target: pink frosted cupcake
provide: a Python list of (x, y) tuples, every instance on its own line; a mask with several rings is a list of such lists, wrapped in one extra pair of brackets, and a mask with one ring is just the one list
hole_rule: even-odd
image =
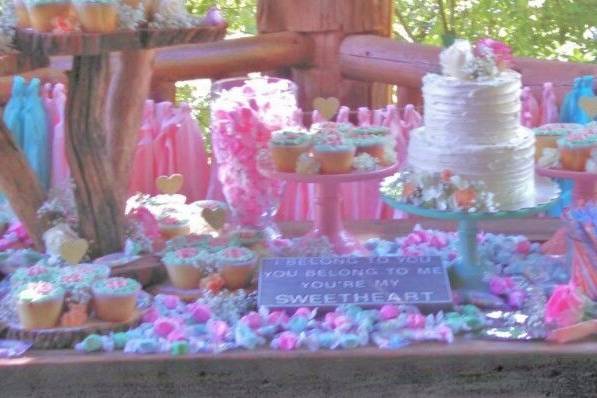
[(158, 218), (158, 223), (160, 232), (165, 239), (171, 239), (180, 236), (185, 236), (191, 233), (190, 223), (187, 217), (180, 213), (168, 212)]
[(249, 284), (251, 280), (256, 267), (257, 257), (255, 253), (249, 249), (241, 247), (230, 247), (219, 252), (216, 256), (215, 264), (219, 273), (223, 278), (228, 289), (233, 290), (245, 287)]
[(97, 319), (112, 322), (124, 322), (130, 320), (135, 313), (137, 294), (141, 289), (141, 285), (136, 281), (129, 278), (116, 277), (97, 281), (92, 285), (93, 301), (93, 305)]

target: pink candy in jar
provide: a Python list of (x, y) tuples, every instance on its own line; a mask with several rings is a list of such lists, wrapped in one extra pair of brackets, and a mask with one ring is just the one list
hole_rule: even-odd
[(283, 190), (283, 181), (266, 178), (258, 169), (258, 159), (260, 151), (267, 148), (272, 132), (295, 124), (293, 116), (297, 110), (296, 97), (296, 86), (290, 80), (266, 77), (226, 79), (215, 82), (213, 87), (212, 118), (213, 145), (218, 167), (218, 177), (222, 185), (224, 195), (237, 222), (244, 227), (252, 227), (260, 229), (272, 226), (272, 219), (277, 210), (278, 202)]

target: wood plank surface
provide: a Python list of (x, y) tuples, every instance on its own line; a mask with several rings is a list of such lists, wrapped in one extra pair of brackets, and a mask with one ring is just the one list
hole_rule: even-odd
[(597, 395), (597, 341), (560, 346), (527, 342), (496, 342), (460, 340), (452, 345), (418, 344), (394, 352), (368, 348), (345, 351), (298, 352), (282, 353), (269, 350), (237, 351), (215, 355), (205, 354), (176, 357), (162, 354), (141, 356), (118, 353), (84, 355), (69, 351), (34, 351), (22, 358), (0, 361), (0, 387), (4, 397), (58, 397), (71, 396), (102, 397), (169, 397), (375, 397), (396, 396), (419, 397), (435, 396), (450, 397), (529, 397), (552, 396), (593, 397)]

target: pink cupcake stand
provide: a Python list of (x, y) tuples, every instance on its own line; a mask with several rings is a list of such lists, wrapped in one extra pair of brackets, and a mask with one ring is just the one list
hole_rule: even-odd
[(536, 170), (538, 174), (547, 177), (554, 178), (569, 179), (575, 182), (573, 190), (573, 201), (574, 205), (579, 205), (597, 199), (597, 174), (588, 172), (581, 172), (566, 170), (551, 168), (538, 168)]
[(261, 173), (268, 177), (281, 180), (316, 184), (315, 202), (316, 206), (315, 218), (312, 230), (306, 235), (314, 238), (327, 237), (337, 254), (345, 255), (354, 254), (367, 254), (366, 250), (357, 239), (345, 230), (342, 218), (340, 190), (339, 184), (378, 179), (394, 174), (399, 168), (398, 163), (388, 167), (368, 172), (356, 172), (344, 174), (316, 175), (306, 175), (295, 173), (278, 172), (273, 170), (260, 169)]

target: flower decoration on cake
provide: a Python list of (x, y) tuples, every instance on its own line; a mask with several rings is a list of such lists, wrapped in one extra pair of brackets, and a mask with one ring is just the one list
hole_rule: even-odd
[(493, 199), (493, 193), (486, 191), (484, 184), (480, 182), (472, 182), (452, 174), (450, 170), (445, 170), (440, 173), (417, 173), (407, 170), (383, 179), (380, 191), (388, 198), (422, 207), (446, 211), (462, 211), (473, 212), (484, 211), (493, 212), (497, 211), (498, 206)]
[(475, 44), (474, 53), (477, 58), (487, 59), (488, 60), (494, 62), (498, 70), (502, 71), (510, 68), (513, 60), (511, 48), (503, 42), (488, 38), (479, 39)]
[(11, 277), (10, 282), (12, 286), (19, 286), (31, 282), (43, 282), (41, 281), (49, 282), (55, 279), (59, 272), (59, 268), (36, 264), (30, 267), (24, 268), (20, 268), (15, 271)]
[(440, 63), (443, 75), (453, 77), (460, 80), (470, 80), (485, 77), (494, 77), (511, 66), (512, 58), (511, 48), (499, 41), (487, 38), (479, 40), (473, 48), (468, 40), (457, 40), (448, 48), (443, 50), (440, 54)]

